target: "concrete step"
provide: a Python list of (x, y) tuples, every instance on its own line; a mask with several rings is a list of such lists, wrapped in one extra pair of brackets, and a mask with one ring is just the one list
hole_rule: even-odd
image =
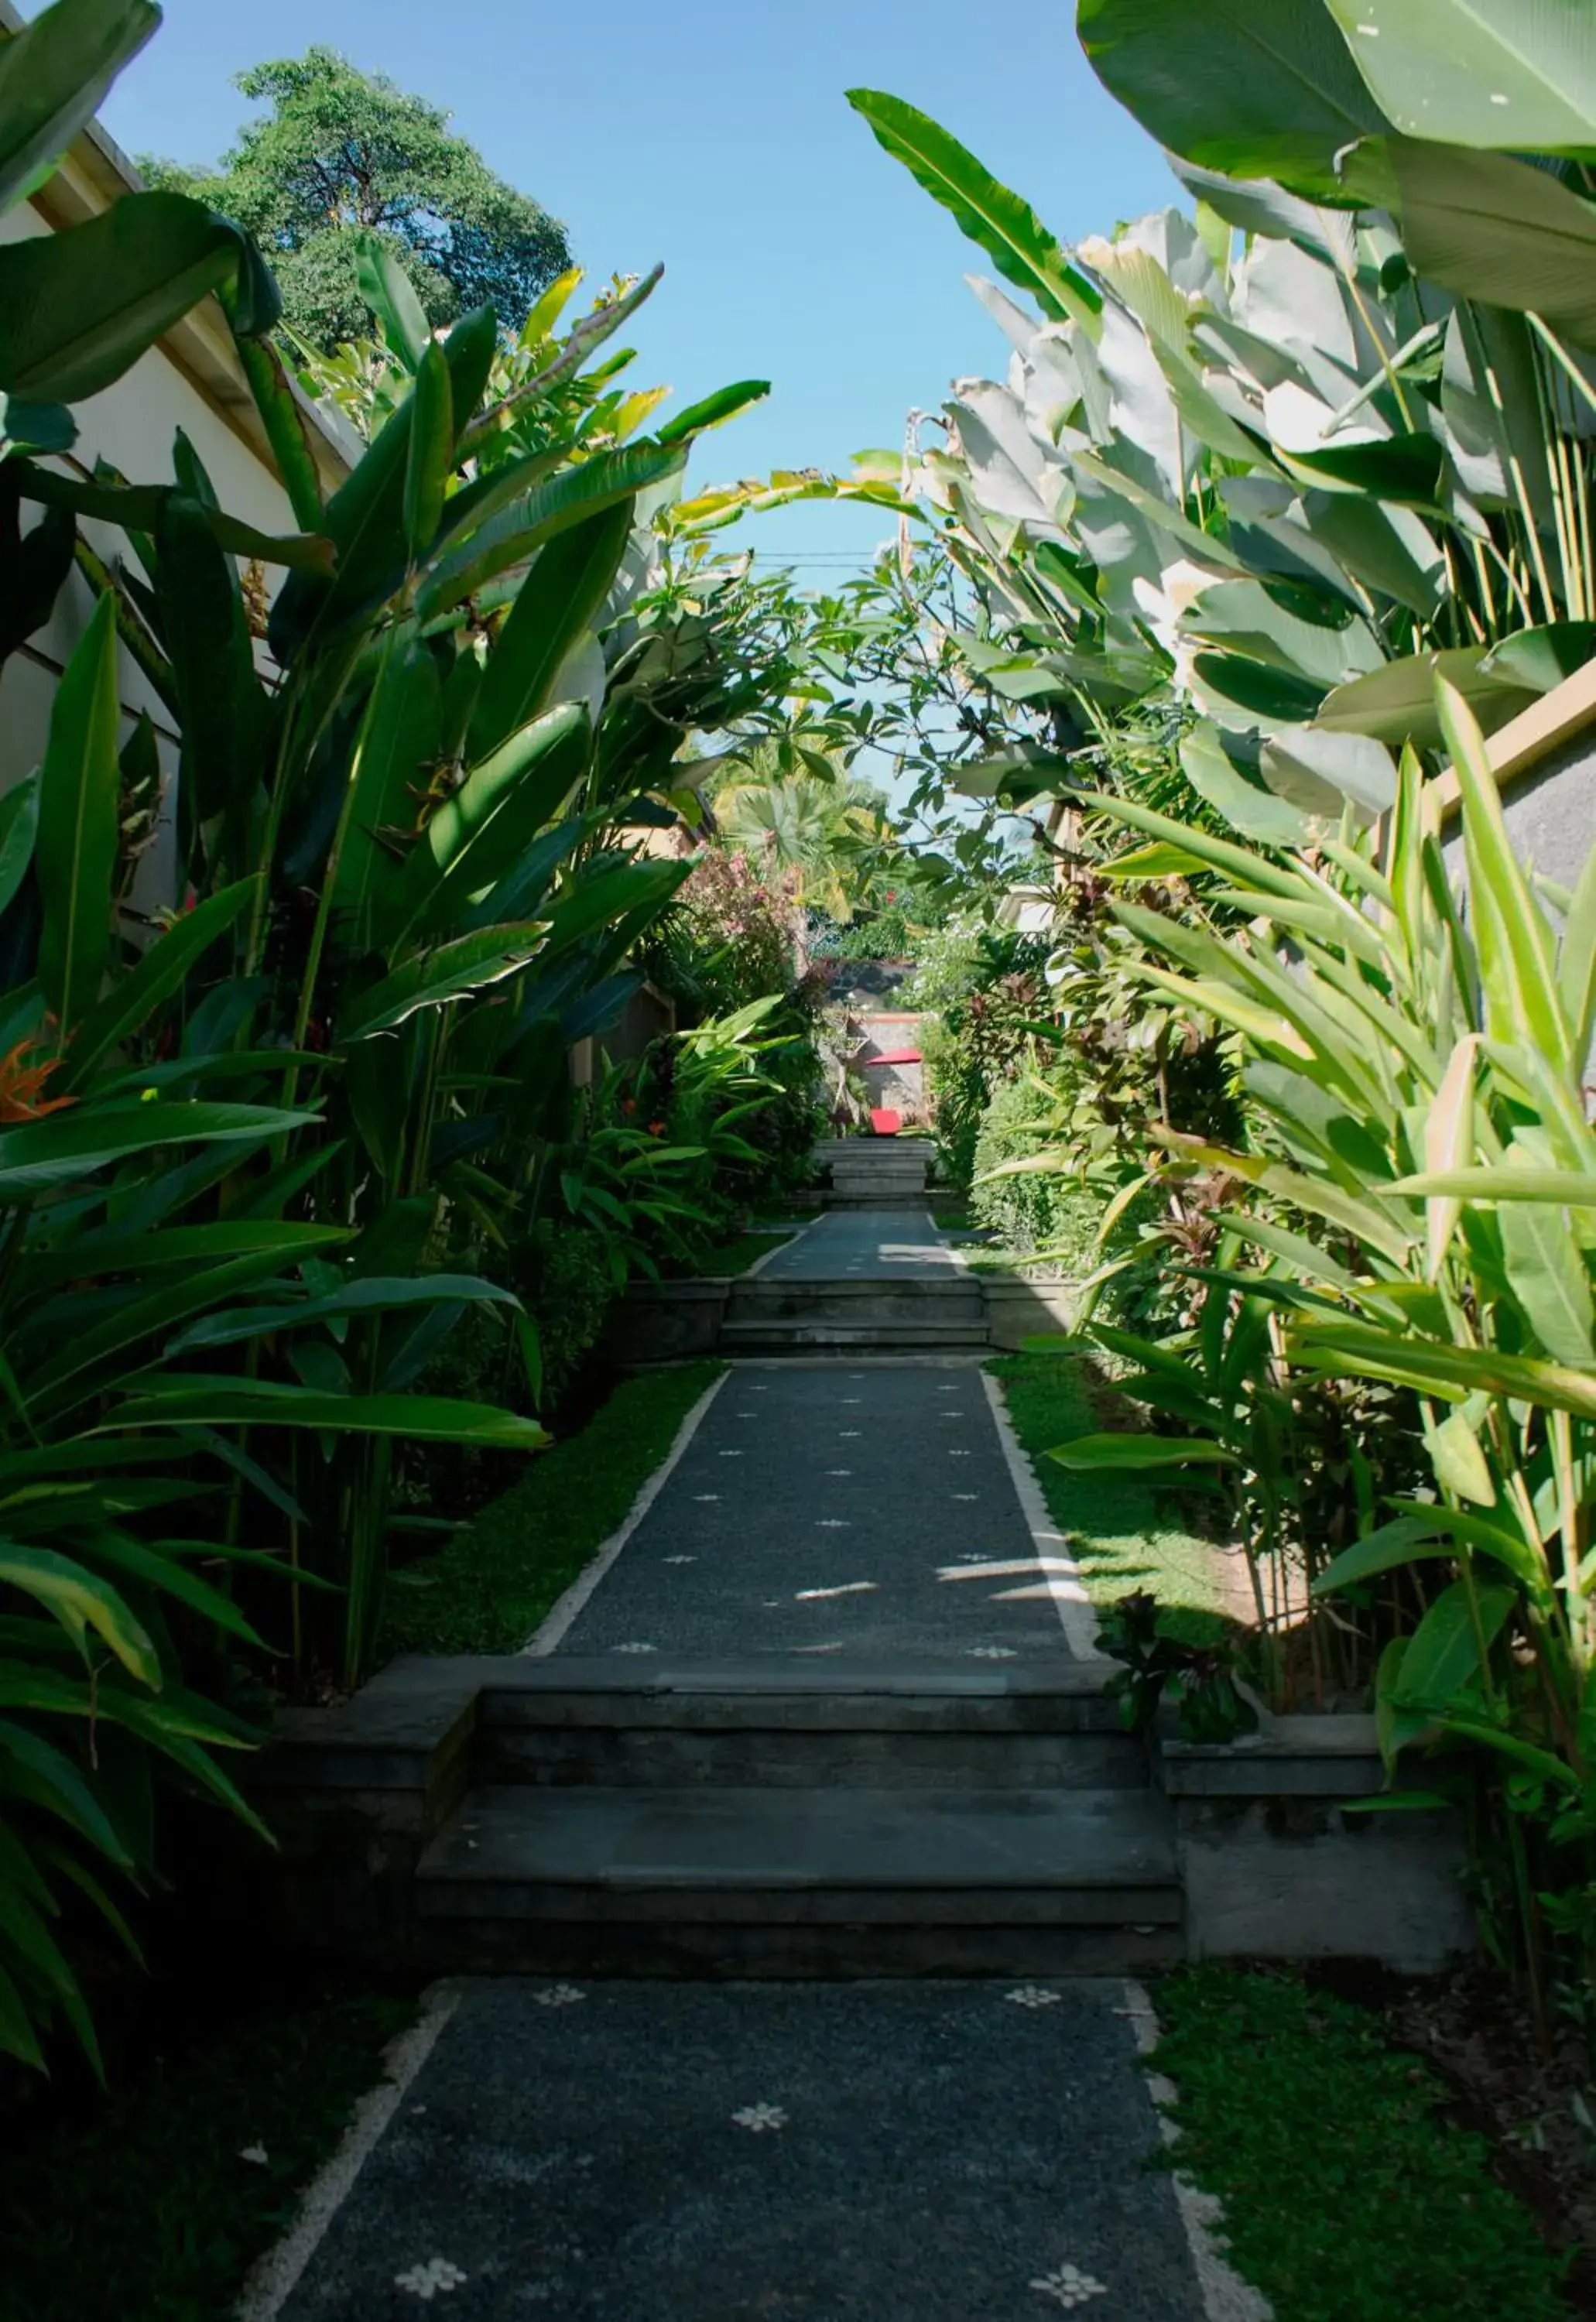
[(990, 1347), (991, 1342), (986, 1322), (884, 1322), (863, 1325), (821, 1319), (769, 1318), (723, 1323), (718, 1342), (719, 1351), (728, 1355), (836, 1350), (907, 1349), (928, 1351)]
[(1169, 1806), (1154, 1792), (1126, 1789), (958, 1792), (895, 1788), (536, 1788), (521, 1786), (477, 1788), (420, 1858), (415, 1895), (430, 1955), (442, 1965), (644, 1973), (831, 1975), (1135, 1971), (1181, 1957), (1182, 1908)]
[(830, 1691), (795, 1687), (786, 1672), (703, 1669), (651, 1688), (616, 1686), (613, 1665), (555, 1661), (536, 1687), (489, 1687), (480, 1697), (472, 1755), (473, 1781), (486, 1787), (687, 1788), (697, 1786), (986, 1791), (1145, 1787), (1148, 1761), (1145, 1746), (1124, 1730), (1116, 1703), (1103, 1695), (1101, 1671), (1049, 1673), (1024, 1690), (973, 1692), (929, 1677), (916, 1689), (832, 1662)]
[(725, 1319), (733, 1321), (781, 1320), (833, 1320), (860, 1324), (904, 1321), (985, 1321), (986, 1302), (980, 1284), (950, 1268), (945, 1276), (907, 1280), (859, 1279), (827, 1282), (771, 1277), (736, 1283), (727, 1302)]
[(908, 1193), (878, 1194), (872, 1192), (848, 1193), (828, 1192), (821, 1196), (821, 1207), (825, 1213), (902, 1212), (905, 1209), (924, 1207), (923, 1195)]

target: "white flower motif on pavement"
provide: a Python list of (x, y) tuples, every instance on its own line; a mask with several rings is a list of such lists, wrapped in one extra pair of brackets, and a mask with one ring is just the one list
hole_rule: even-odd
[(1108, 2294), (1108, 2286), (1072, 2264), (1065, 2263), (1052, 2274), (1033, 2280), (1029, 2286), (1033, 2290), (1055, 2300), (1062, 2309), (1069, 2311), (1086, 2305), (1091, 2299)]
[(655, 1653), (659, 1648), (651, 1642), (634, 1641), (620, 1643), (613, 1649), (615, 1652), (624, 1655), (646, 1655)]
[(695, 1500), (699, 1504), (718, 1504), (721, 1495), (714, 1494), (695, 1495)]
[(839, 1440), (859, 1440), (862, 1431), (857, 1430), (839, 1431)]
[(955, 1458), (962, 1458), (971, 1456), (967, 1449), (956, 1448), (950, 1450), (948, 1457)]
[(445, 2258), (434, 2258), (395, 2277), (395, 2286), (429, 2303), (436, 2294), (451, 2292), (463, 2284), (468, 2278), (465, 2272)]
[(549, 2007), (565, 2007), (583, 2002), (586, 1996), (582, 1990), (568, 1983), (557, 1983), (543, 1988), (534, 1995), (537, 2004)]
[(1062, 1995), (1056, 1990), (1033, 1985), (1017, 1987), (1005, 1995), (1008, 2002), (1027, 2009), (1037, 2009), (1061, 2003)]
[(835, 1519), (824, 1519), (817, 1522), (816, 1528), (828, 1529), (840, 1529), (852, 1528), (846, 1520)]
[(853, 1471), (846, 1469), (837, 1469), (826, 1471), (828, 1477), (838, 1478), (844, 1478), (852, 1476)]
[(987, 1645), (971, 1649), (970, 1657), (993, 1660), (1005, 1659), (1017, 1657), (1016, 1650), (996, 1645)]
[(974, 1504), (979, 1498), (978, 1495), (971, 1493), (958, 1493), (952, 1495), (955, 1502)]
[(738, 1458), (743, 1456), (740, 1449), (722, 1449), (718, 1455), (724, 1459)]
[(686, 1554), (666, 1557), (662, 1561), (669, 1566), (684, 1566), (692, 1564), (698, 1559), (694, 1556)]
[(734, 2124), (754, 2134), (781, 2131), (788, 2125), (788, 2115), (782, 2107), (765, 2103), (759, 2103), (741, 2109), (732, 2116)]

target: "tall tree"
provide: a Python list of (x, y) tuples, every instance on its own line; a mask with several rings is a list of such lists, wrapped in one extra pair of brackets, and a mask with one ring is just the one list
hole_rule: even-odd
[(400, 258), (434, 327), (482, 303), (492, 304), (505, 325), (518, 327), (539, 294), (571, 263), (564, 227), (537, 203), (493, 174), (475, 148), (450, 127), (450, 114), (378, 76), (366, 76), (333, 50), (317, 46), (301, 59), (263, 63), (235, 78), (241, 93), (271, 110), (248, 124), (219, 165), (196, 169), (149, 156), (141, 163), (152, 183), (196, 194), (251, 231), (269, 254), (283, 294), (287, 320), (306, 338), (324, 349), (369, 334), (369, 315), (358, 286), (354, 238), (363, 230), (381, 233)]

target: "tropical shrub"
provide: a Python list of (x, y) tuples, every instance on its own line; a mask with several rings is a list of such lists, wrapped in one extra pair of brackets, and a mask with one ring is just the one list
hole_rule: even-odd
[[(327, 500), (270, 328), (277, 295), (252, 244), (195, 201), (167, 192), (128, 197), (105, 221), (0, 250), (0, 333), (8, 646), (44, 619), (75, 560), (99, 590), (97, 608), (59, 686), (43, 766), (0, 802), (0, 1460), (11, 1508), (0, 1591), (0, 2047), (36, 2064), (58, 2019), (94, 2040), (59, 1929), (63, 1897), (121, 1925), (103, 1870), (148, 1884), (156, 1873), (153, 1773), (246, 1811), (214, 1755), (254, 1738), (228, 1708), (235, 1654), (254, 1656), (250, 1689), (359, 1683), (374, 1652), (394, 1526), (433, 1446), (538, 1449), (539, 1330), (506, 1281), (516, 1239), (580, 1209), (608, 1228), (591, 1176), (570, 1204), (557, 1165), (571, 1129), (570, 1046), (611, 1023), (639, 982), (632, 954), (688, 873), (638, 852), (638, 827), (674, 818), (675, 757), (697, 726), (719, 732), (749, 704), (751, 629), (679, 591), (652, 523), (700, 431), (762, 390), (731, 389), (638, 443), (600, 393), (561, 394), (653, 283), (577, 324), (540, 370), (505, 353), (494, 313), (476, 309), (438, 343), (391, 251), (365, 253), (386, 343), (370, 448)], [(302, 531), (278, 540), (232, 519), (181, 435), (167, 486), (69, 474), (27, 455), (71, 442), (70, 401), (112, 382), (192, 301), (218, 288)], [(62, 0), (0, 50), (0, 195), (36, 183), (158, 19), (140, 0)], [(182, 734), (176, 820), (185, 906), (140, 922), (126, 910), (132, 865), (158, 806), (161, 777), (147, 721), (119, 750), (118, 641)], [(499, 1315), (504, 1403), (426, 1391), (459, 1320)], [(616, 1137), (602, 1150), (638, 1215), (670, 1213), (666, 1156)], [(238, 559), (285, 574), (269, 605), (269, 681), (257, 663), (258, 594), (245, 595)], [(121, 528), (126, 553), (107, 564), (74, 536), (79, 517)], [(720, 1115), (708, 1153), (742, 1164), (737, 1129)]]

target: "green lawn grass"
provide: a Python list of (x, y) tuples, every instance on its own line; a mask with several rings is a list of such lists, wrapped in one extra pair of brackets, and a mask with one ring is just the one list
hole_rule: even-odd
[(1177, 2087), (1175, 2164), (1223, 2202), (1233, 2266), (1272, 2301), (1276, 2322), (1551, 2322), (1570, 2313), (1555, 2285), (1561, 2272), (1525, 2208), (1491, 2176), (1486, 2141), (1447, 2119), (1444, 2085), (1415, 2057), (1390, 2047), (1371, 2015), (1281, 1974), (1250, 1973), (1208, 1965), (1164, 1979), (1155, 1997), (1164, 2033), (1154, 2061)]
[(437, 1556), (413, 1568), (390, 1586), (380, 1646), (384, 1659), (397, 1653), (506, 1653), (518, 1651), (601, 1544), (622, 1524), (643, 1483), (665, 1458), (689, 1411), (725, 1366), (704, 1362), (649, 1371), (623, 1383), (583, 1431), (536, 1459), (515, 1486), (461, 1530)]
[(119, 2322), (227, 2322), (251, 2265), (287, 2227), (307, 2180), (336, 2147), (358, 2098), (379, 2079), (382, 2050), (416, 2018), (415, 2006), (384, 1997), (359, 1997), (271, 2012), (131, 2068), (80, 2119), (15, 2123), (0, 2182), (0, 2316), (4, 2322), (78, 2322), (114, 2314)]
[(792, 1238), (789, 1232), (752, 1230), (738, 1235), (707, 1253), (697, 1265), (698, 1277), (725, 1278), (744, 1275), (752, 1266)]
[(1050, 1513), (1081, 1568), (1082, 1582), (1094, 1604), (1105, 1605), (1134, 1589), (1150, 1589), (1165, 1609), (1163, 1627), (1172, 1636), (1199, 1646), (1213, 1643), (1234, 1625), (1227, 1616), (1215, 1547), (1181, 1526), (1172, 1496), (1135, 1474), (1075, 1475), (1045, 1456), (1053, 1449), (1104, 1428), (1092, 1404), (1085, 1358), (1076, 1355), (1021, 1354), (998, 1359), (987, 1367), (1001, 1383), (1012, 1424), (1035, 1467)]

